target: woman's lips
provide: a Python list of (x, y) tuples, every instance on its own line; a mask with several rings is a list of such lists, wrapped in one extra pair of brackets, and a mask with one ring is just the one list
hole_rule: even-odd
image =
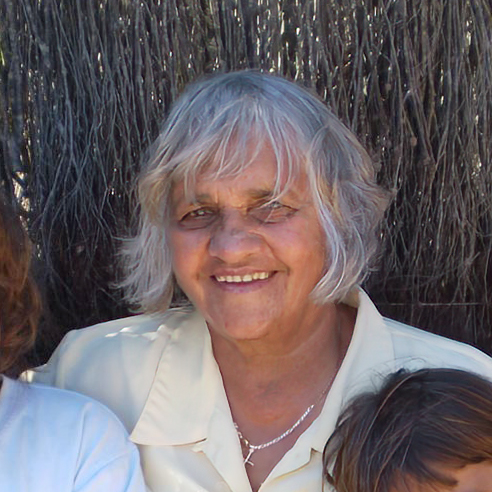
[(254, 280), (265, 280), (271, 276), (273, 272), (257, 272), (253, 273), (248, 273), (245, 275), (214, 275), (216, 282), (224, 283), (235, 284), (246, 282), (251, 282)]
[(214, 275), (215, 280), (220, 283), (246, 283), (251, 282), (257, 280), (265, 280), (272, 276), (274, 272), (253, 272), (255, 273), (240, 275)]

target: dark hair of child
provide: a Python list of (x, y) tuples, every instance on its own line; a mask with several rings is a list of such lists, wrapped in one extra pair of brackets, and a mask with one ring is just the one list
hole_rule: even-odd
[(31, 252), (31, 244), (23, 227), (17, 212), (0, 191), (0, 373), (13, 377), (17, 377), (21, 371), (28, 367), (24, 357), (34, 344), (37, 325), (41, 309), (40, 296), (30, 274)]
[(339, 418), (336, 430), (327, 443), (324, 453), (324, 473), (327, 480), (339, 492), (389, 492), (397, 489), (404, 490), (407, 484), (423, 484), (436, 487), (452, 488), (457, 482), (443, 472), (443, 466), (457, 468), (492, 460), (492, 383), (481, 377), (464, 371), (451, 369), (423, 369), (415, 372), (399, 371), (389, 376), (378, 391), (361, 395), (355, 398)]

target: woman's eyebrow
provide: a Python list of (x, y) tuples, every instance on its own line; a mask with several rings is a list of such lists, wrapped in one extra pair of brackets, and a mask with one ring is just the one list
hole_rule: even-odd
[(195, 194), (189, 197), (189, 201), (192, 203), (196, 203), (198, 204), (210, 202), (212, 199), (211, 195), (207, 193), (201, 193), (199, 194)]
[(248, 191), (247, 195), (256, 200), (270, 199), (274, 198), (275, 194), (272, 189), (252, 189)]
[[(207, 204), (215, 201), (212, 195), (208, 193), (191, 193), (187, 196), (184, 194), (177, 199), (175, 206), (180, 206), (194, 204)], [(273, 188), (252, 188), (245, 191), (245, 195), (250, 199), (254, 201), (267, 201), (275, 198), (279, 196), (279, 193), (275, 192)], [(285, 197), (297, 198), (297, 194), (292, 190), (283, 190), (280, 194)]]
[[(250, 189), (245, 192), (246, 196), (254, 200), (261, 200), (274, 198), (276, 195), (272, 189)], [(184, 197), (180, 202), (185, 201), (191, 203), (195, 203), (200, 204), (205, 203), (209, 203), (214, 200), (211, 194), (207, 193), (200, 193), (194, 194), (188, 197)]]
[(256, 189), (248, 191), (248, 195), (254, 200), (262, 201), (261, 200), (267, 201), (280, 198), (281, 197), (291, 199), (296, 201), (300, 201), (301, 199), (298, 192), (291, 188), (283, 189), (276, 191), (273, 189), (268, 189)]
[(209, 203), (211, 200), (211, 195), (204, 193), (197, 194), (193, 193), (189, 193), (187, 194), (183, 193), (175, 202), (175, 206), (179, 207), (180, 206), (185, 206), (198, 204)]

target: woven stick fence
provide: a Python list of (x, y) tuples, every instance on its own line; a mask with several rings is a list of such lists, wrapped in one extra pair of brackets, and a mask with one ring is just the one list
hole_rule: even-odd
[(49, 313), (35, 357), (45, 358), (66, 330), (129, 313), (113, 283), (118, 277), (115, 258), (119, 238), (127, 233), (133, 216), (132, 185), (149, 143), (154, 139), (166, 110), (185, 85), (207, 71), (255, 68), (279, 73), (317, 91), (330, 107), (357, 134), (380, 165), (379, 181), (396, 192), (382, 228), (382, 260), (365, 285), (384, 313), (410, 323), (472, 343), (492, 354), (492, 303), (489, 287), (492, 277), (490, 262), (492, 217), (492, 12), (490, 0), (256, 0), (0, 0), (0, 178), (9, 194), (20, 202), (39, 257), (38, 275), (43, 286)]

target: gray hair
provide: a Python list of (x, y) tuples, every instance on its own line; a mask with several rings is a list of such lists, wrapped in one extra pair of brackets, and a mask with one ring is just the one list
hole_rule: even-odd
[(387, 194), (375, 182), (375, 170), (371, 159), (352, 133), (311, 93), (280, 77), (252, 71), (240, 71), (208, 77), (190, 86), (175, 103), (151, 151), (148, 163), (139, 180), (140, 222), (138, 234), (123, 249), (127, 275), (123, 284), (129, 300), (148, 312), (163, 312), (170, 304), (175, 286), (166, 234), (171, 192), (175, 183), (184, 182), (186, 189), (192, 189), (193, 181), (206, 170), (218, 177), (241, 174), (254, 159), (260, 146), (252, 146), (247, 143), (267, 141), (274, 151), (277, 162), (276, 193), (280, 195), (301, 172), (306, 172), (326, 238), (326, 271), (312, 293), (314, 300), (320, 303), (341, 301), (353, 287), (361, 282), (366, 274), (369, 261), (377, 249), (377, 229), (387, 204)]

